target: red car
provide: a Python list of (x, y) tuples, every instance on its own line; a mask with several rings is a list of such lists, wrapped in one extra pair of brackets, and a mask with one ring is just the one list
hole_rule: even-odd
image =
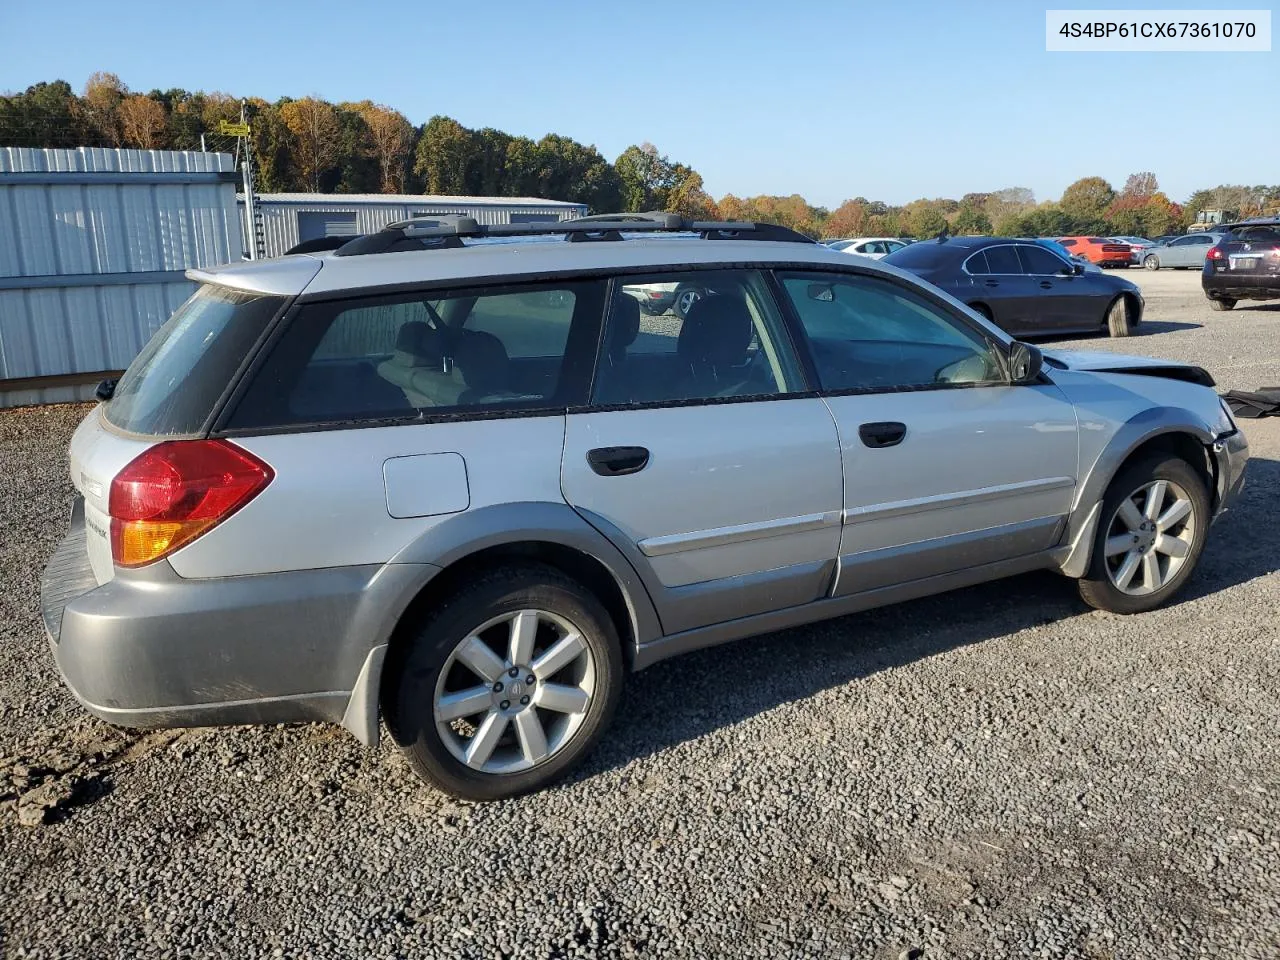
[(1102, 267), (1129, 267), (1130, 261), (1131, 245), (1100, 237), (1081, 236), (1061, 238), (1058, 242), (1072, 254), (1081, 256)]

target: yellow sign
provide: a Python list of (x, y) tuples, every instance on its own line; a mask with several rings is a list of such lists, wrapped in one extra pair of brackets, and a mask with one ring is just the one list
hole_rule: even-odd
[(224, 120), (219, 120), (219, 133), (223, 135), (238, 137), (247, 137), (250, 133), (250, 126), (246, 123), (234, 123)]

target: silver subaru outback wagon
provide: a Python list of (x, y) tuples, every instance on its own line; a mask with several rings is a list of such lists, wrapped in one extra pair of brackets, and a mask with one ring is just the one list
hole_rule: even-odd
[[(1015, 340), (940, 291), (892, 267), (839, 254), (779, 227), (649, 216), (487, 228), (464, 218), (409, 221), (329, 250), (190, 273), (201, 284), (78, 428), (71, 443), (72, 526), (43, 577), (42, 606), (53, 654), (67, 685), (94, 715), (131, 728), (331, 720), (372, 746), (383, 724), (423, 778), (460, 798), (491, 799), (531, 790), (564, 774), (603, 734), (627, 672), (689, 650), (1040, 568), (1074, 577), (1089, 605), (1128, 614), (1165, 603), (1191, 576), (1212, 522), (1241, 488), (1248, 446), (1203, 369), (1134, 357), (1041, 352)], [(690, 292), (683, 309), (643, 313), (638, 302), (657, 285)]]

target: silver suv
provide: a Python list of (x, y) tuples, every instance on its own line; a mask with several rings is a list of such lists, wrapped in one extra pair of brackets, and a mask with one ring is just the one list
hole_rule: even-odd
[[(608, 726), (626, 672), (686, 651), (1040, 568), (1075, 577), (1088, 604), (1129, 614), (1166, 602), (1191, 576), (1211, 523), (1241, 487), (1248, 446), (1200, 368), (1114, 355), (1040, 354), (930, 285), (892, 267), (838, 253), (779, 227), (652, 216), (489, 228), (463, 218), (409, 221), (320, 253), (191, 272), (201, 284), (76, 430), (69, 453), (76, 498), (69, 533), (46, 570), (41, 601), (54, 657), (68, 686), (96, 716), (130, 727), (333, 721), (375, 745), (382, 720), (421, 777), (457, 796), (487, 800), (541, 787), (575, 764)], [(686, 313), (642, 314), (635, 293), (662, 283), (701, 291)]]

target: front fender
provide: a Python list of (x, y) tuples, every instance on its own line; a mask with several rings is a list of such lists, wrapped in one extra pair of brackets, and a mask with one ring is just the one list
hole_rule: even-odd
[(1181, 407), (1157, 406), (1142, 410), (1123, 423), (1111, 436), (1090, 464), (1086, 464), (1082, 455), (1081, 476), (1062, 548), (1058, 556), (1061, 572), (1070, 577), (1081, 577), (1087, 571), (1102, 502), (1113, 479), (1132, 454), (1144, 444), (1162, 435), (1183, 434), (1191, 436), (1208, 448), (1215, 440), (1214, 428), (1193, 411)]

